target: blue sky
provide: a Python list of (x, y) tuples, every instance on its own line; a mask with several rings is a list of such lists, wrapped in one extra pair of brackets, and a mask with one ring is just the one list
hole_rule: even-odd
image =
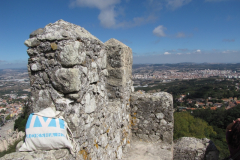
[(23, 67), (27, 65), (28, 56), (26, 52), (27, 48), (23, 43), (28, 38), (30, 33), (38, 28), (42, 28), (48, 24), (53, 23), (60, 19), (79, 25), (84, 28), (104, 42), (112, 38), (118, 39), (133, 49), (133, 63), (166, 63), (195, 62), (200, 63), (204, 62), (215, 63), (240, 63), (240, 57), (240, 0), (20, 0), (0, 0), (0, 6), (0, 68)]

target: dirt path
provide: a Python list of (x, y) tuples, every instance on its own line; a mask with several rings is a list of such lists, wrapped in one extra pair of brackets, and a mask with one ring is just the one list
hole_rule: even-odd
[(173, 158), (173, 154), (171, 150), (171, 146), (167, 145), (163, 143), (157, 143), (145, 142), (137, 140), (133, 140), (131, 144), (131, 148), (127, 153), (123, 155), (123, 160), (172, 160)]

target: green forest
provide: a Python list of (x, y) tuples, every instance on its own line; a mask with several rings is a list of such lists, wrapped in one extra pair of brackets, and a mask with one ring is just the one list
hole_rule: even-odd
[[(215, 103), (218, 102), (222, 103), (222, 98), (237, 97), (235, 98), (240, 99), (240, 89), (237, 90), (237, 87), (239, 87), (239, 83), (240, 81), (237, 79), (222, 79), (216, 78), (212, 77), (214, 78), (199, 79), (185, 80), (182, 81), (178, 80), (172, 82), (166, 83), (162, 83), (158, 81), (145, 81), (141, 83), (150, 85), (147, 87), (141, 87), (135, 88), (136, 91), (141, 90), (145, 91), (146, 92), (151, 92), (164, 91), (169, 93), (173, 95), (174, 109), (178, 106), (195, 107), (195, 105), (196, 101), (193, 101), (194, 103), (190, 104), (185, 101), (185, 102), (180, 103), (176, 100), (178, 99), (180, 95), (184, 94), (187, 96), (183, 99), (193, 99), (201, 98), (207, 100), (209, 96), (212, 99), (208, 101), (210, 101)], [(225, 104), (222, 105), (225, 106)]]
[(188, 112), (175, 112), (174, 115), (174, 137), (172, 138), (177, 139), (183, 137), (191, 137), (202, 138), (216, 136), (217, 134), (214, 130), (212, 126), (208, 125), (209, 124), (205, 121), (199, 118), (196, 118), (193, 116)]
[(237, 118), (240, 117), (240, 105), (237, 106), (232, 108), (228, 110), (226, 110), (222, 108), (216, 109), (218, 110), (203, 109), (195, 110), (191, 113), (187, 112), (175, 112), (174, 115), (174, 139), (177, 139), (181, 137), (185, 137), (208, 138), (212, 140), (220, 152), (220, 158), (224, 158), (230, 155), (229, 154), (227, 143), (225, 137), (225, 133), (227, 125)]
[(206, 79), (202, 79), (182, 80), (184, 81), (177, 80), (167, 83), (159, 83), (159, 81), (155, 81), (143, 82), (141, 83), (149, 84), (149, 87), (140, 87), (136, 88), (136, 92), (138, 90), (143, 90), (147, 92), (149, 91), (156, 90), (160, 89), (161, 91), (165, 91), (172, 94), (175, 98), (181, 94), (186, 94), (188, 99), (189, 98), (205, 98), (210, 97), (219, 99), (223, 98), (236, 97), (240, 98), (240, 90), (236, 91), (236, 83), (240, 83), (238, 79), (224, 79), (212, 78), (208, 78)]

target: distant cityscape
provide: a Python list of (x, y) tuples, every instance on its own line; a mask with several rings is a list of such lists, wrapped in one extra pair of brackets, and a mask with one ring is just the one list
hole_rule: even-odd
[(0, 125), (2, 125), (8, 121), (15, 118), (20, 114), (22, 113), (25, 104), (30, 92), (30, 89), (28, 73), (26, 69), (21, 69), (17, 70), (11, 69), (5, 69), (0, 71), (0, 114), (1, 118), (0, 121)]
[(231, 97), (227, 98), (223, 98), (221, 99), (222, 103), (215, 103), (208, 101), (212, 99), (212, 97), (208, 97), (207, 100), (203, 99), (204, 98), (192, 99), (183, 99), (187, 96), (185, 95), (180, 95), (180, 96), (177, 100), (177, 102), (184, 103), (182, 102), (186, 102), (188, 104), (194, 104), (194, 107), (178, 106), (177, 105), (177, 109), (180, 111), (183, 111), (201, 109), (206, 109), (208, 106), (211, 110), (215, 110), (220, 107), (225, 106), (226, 111), (227, 110), (230, 109), (240, 104), (240, 100), (237, 100), (236, 96), (235, 98)]
[[(196, 96), (189, 98), (188, 93), (181, 90), (176, 94), (176, 92), (169, 91), (174, 97), (174, 107), (176, 111), (189, 111), (191, 112), (198, 109), (204, 109), (208, 108), (212, 110), (223, 107), (227, 110), (236, 106), (240, 104), (239, 88), (240, 72), (240, 64), (185, 64), (149, 65), (137, 65), (133, 66), (133, 73), (132, 78), (133, 78), (135, 90), (142, 92), (154, 93), (155, 92), (164, 91), (168, 92), (169, 85), (173, 87), (173, 91), (177, 89), (174, 85), (185, 86), (182, 88), (186, 88), (189, 86), (187, 82), (198, 79), (199, 83), (196, 81), (196, 86), (207, 86), (207, 84), (211, 78), (214, 79), (210, 82), (217, 84), (226, 81), (224, 85), (211, 88), (208, 92), (214, 93), (214, 90), (218, 90), (222, 92), (230, 92), (218, 97), (206, 96), (202, 97), (200, 96)], [(204, 84), (199, 82), (205, 78)], [(183, 94), (178, 95), (179, 92)], [(188, 89), (191, 90), (191, 87)], [(198, 90), (201, 92), (201, 89)]]
[(154, 71), (154, 73), (134, 73), (132, 77), (134, 79), (144, 79), (149, 80), (153, 79), (166, 80), (173, 80), (177, 79), (181, 80), (194, 79), (203, 78), (207, 78), (211, 77), (216, 76), (224, 78), (240, 78), (240, 73), (235, 72), (237, 71), (225, 70), (214, 70), (207, 69), (203, 70), (196, 70), (188, 72), (182, 72), (178, 70), (170, 70)]

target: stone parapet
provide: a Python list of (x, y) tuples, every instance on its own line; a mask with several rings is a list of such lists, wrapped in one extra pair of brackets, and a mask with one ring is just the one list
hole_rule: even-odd
[(219, 158), (219, 152), (218, 150), (212, 141), (206, 138), (202, 139), (200, 139), (192, 137), (184, 137), (180, 138), (175, 141), (174, 142), (174, 160), (186, 159), (197, 160), (218, 160)]
[[(37, 112), (49, 106), (55, 106), (57, 110), (66, 112), (68, 110), (74, 105), (80, 105), (83, 112), (91, 113), (99, 107), (96, 103), (99, 99), (106, 101), (105, 83), (106, 79), (106, 63), (104, 64), (101, 59), (105, 57), (105, 47), (103, 43), (83, 28), (79, 26), (72, 24), (62, 20), (60, 20), (52, 24), (48, 24), (45, 28), (37, 30), (30, 34), (30, 39), (25, 41), (25, 45), (29, 47), (27, 51), (30, 58), (28, 60), (28, 69), (30, 78), (31, 92), (32, 94), (31, 99), (33, 112)], [(77, 112), (81, 112), (77, 106), (78, 110)], [(87, 108), (85, 104), (89, 104)]]
[(132, 79), (132, 52), (131, 48), (130, 48), (121, 42), (115, 39), (111, 39), (106, 42), (105, 41), (107, 56), (107, 71), (108, 69), (107, 87), (108, 95), (109, 99), (118, 99), (116, 98), (122, 99), (126, 98), (127, 94), (129, 98), (129, 93), (131, 93)]
[(130, 103), (130, 95), (132, 91), (131, 86), (132, 88), (132, 49), (127, 46), (121, 42), (115, 39), (111, 39), (104, 43), (106, 48), (107, 72), (108, 70), (107, 82), (106, 86), (108, 97), (109, 103), (107, 107), (112, 108), (119, 120), (116, 121), (116, 126), (121, 126), (121, 131), (123, 146), (123, 152), (125, 153), (128, 149), (130, 145), (132, 136), (131, 132), (130, 121), (130, 110), (131, 112)]
[[(37, 30), (30, 34), (30, 39), (26, 40), (25, 44), (28, 48), (27, 52), (29, 56), (28, 67), (31, 85), (31, 97), (32, 111), (37, 112), (48, 107), (55, 107), (57, 111), (61, 111), (69, 127), (73, 133), (74, 139), (77, 143), (77, 152), (75, 156), (76, 159), (121, 159), (123, 152), (127, 150), (131, 139), (130, 116), (130, 106), (129, 101), (131, 92), (132, 52), (130, 48), (115, 39), (108, 40), (105, 44), (81, 27), (62, 20), (60, 20), (52, 24), (49, 24), (43, 28)], [(117, 91), (121, 91), (119, 95), (115, 92), (116, 98), (112, 101), (109, 95), (109, 85), (114, 86)]]
[(73, 160), (77, 159), (75, 158), (69, 153), (68, 149), (58, 149), (60, 150), (43, 151), (25, 152), (16, 152), (9, 154), (5, 155), (4, 157), (0, 158), (0, 160), (33, 160), (52, 160)]
[(172, 95), (169, 94), (165, 92), (161, 92), (152, 94), (145, 94), (141, 92), (131, 93), (131, 102), (132, 132), (133, 136), (134, 136), (140, 139), (148, 141), (155, 141), (153, 142), (161, 141), (165, 143), (172, 144), (173, 138), (174, 119), (173, 116), (173, 100)]

